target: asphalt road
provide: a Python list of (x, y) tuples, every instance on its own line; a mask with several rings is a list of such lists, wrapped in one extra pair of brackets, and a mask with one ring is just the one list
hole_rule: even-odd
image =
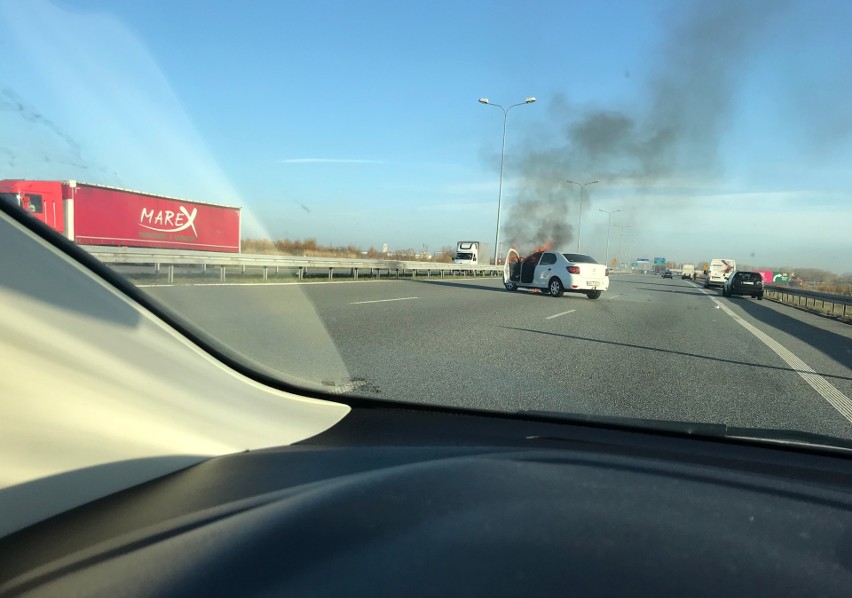
[(304, 284), (149, 287), (147, 291), (240, 352), (292, 380), (323, 384), (328, 390), (390, 400), (505, 411), (558, 412), (728, 424), (732, 426), (792, 429), (852, 438), (852, 326), (763, 300), (724, 297), (688, 281), (651, 276), (613, 275), (609, 290), (596, 301), (577, 294), (557, 298), (521, 291), (508, 293), (497, 279), (372, 281)]

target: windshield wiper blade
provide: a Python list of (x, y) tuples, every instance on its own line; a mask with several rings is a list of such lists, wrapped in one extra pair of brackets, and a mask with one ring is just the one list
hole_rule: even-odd
[(726, 438), (767, 442), (786, 445), (793, 445), (826, 448), (848, 451), (852, 451), (852, 440), (821, 434), (792, 429), (762, 428), (733, 428), (729, 427), (725, 435)]
[(670, 420), (662, 420), (626, 417), (627, 416), (605, 416), (576, 413), (529, 410), (519, 410), (517, 414), (558, 419), (565, 422), (574, 423), (585, 425), (590, 424), (597, 424), (634, 429), (639, 431), (648, 430), (674, 432), (682, 434), (691, 434), (715, 437), (725, 437), (728, 428), (725, 424)]
[(586, 414), (528, 410), (521, 410), (519, 414), (557, 419), (567, 423), (602, 425), (638, 431), (649, 431), (664, 432), (708, 438), (747, 441), (777, 445), (829, 449), (845, 452), (852, 452), (852, 440), (833, 436), (794, 429), (731, 427), (725, 424), (670, 420), (659, 420), (618, 416), (601, 416)]

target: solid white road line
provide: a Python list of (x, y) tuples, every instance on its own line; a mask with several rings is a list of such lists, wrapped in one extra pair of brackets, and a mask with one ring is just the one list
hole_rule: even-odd
[(715, 297), (710, 296), (711, 300), (737, 322), (758, 338), (774, 352), (833, 407), (852, 424), (852, 401), (841, 391), (816, 372), (801, 359), (781, 344), (742, 318)]
[(418, 299), (418, 297), (403, 297), (401, 298), (397, 298), (377, 300), (365, 301), (351, 303), (348, 305), (356, 305), (377, 303), (398, 301)]
[(556, 318), (576, 311), (577, 310), (568, 310), (570, 311), (563, 312), (550, 316), (546, 317), (547, 320)]

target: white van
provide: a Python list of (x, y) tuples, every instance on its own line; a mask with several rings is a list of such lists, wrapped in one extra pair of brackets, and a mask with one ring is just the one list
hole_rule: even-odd
[(704, 287), (709, 289), (712, 285), (722, 287), (729, 276), (733, 273), (736, 268), (736, 263), (734, 259), (720, 258), (713, 258), (710, 262), (708, 270), (705, 275)]

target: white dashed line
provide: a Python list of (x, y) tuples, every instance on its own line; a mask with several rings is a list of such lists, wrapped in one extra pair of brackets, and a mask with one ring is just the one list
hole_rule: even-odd
[(576, 311), (577, 310), (571, 310), (563, 312), (550, 316), (546, 317), (547, 320), (556, 318)]
[(738, 315), (732, 310), (707, 292), (702, 290), (716, 305), (716, 309), (721, 309), (760, 340), (774, 352), (786, 363), (839, 413), (852, 424), (852, 400), (841, 391), (820, 375), (802, 360), (788, 349)]
[(377, 300), (365, 301), (351, 303), (348, 305), (357, 305), (377, 303), (398, 301), (418, 299), (418, 297), (404, 297), (402, 298), (397, 298)]

